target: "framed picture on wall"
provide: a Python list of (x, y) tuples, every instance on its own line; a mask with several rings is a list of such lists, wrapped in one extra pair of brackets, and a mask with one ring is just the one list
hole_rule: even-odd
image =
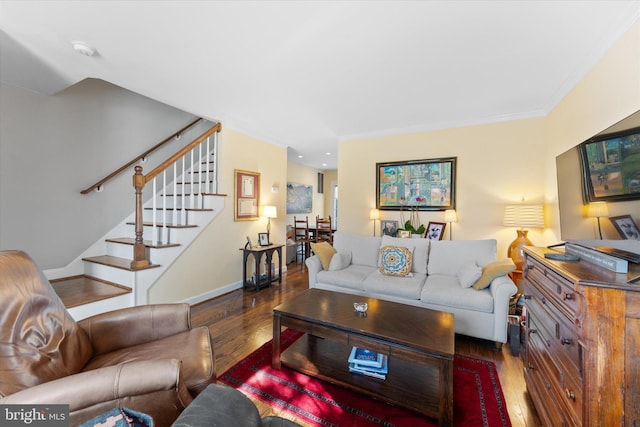
[(376, 208), (383, 210), (391, 210), (414, 209), (425, 211), (433, 211), (455, 209), (456, 165), (457, 157), (380, 163), (376, 163)]
[(311, 185), (299, 184), (300, 183), (287, 182), (287, 200), (286, 202), (287, 214), (293, 214), (312, 213), (312, 208), (313, 194)]
[(246, 171), (235, 169), (235, 190), (234, 221), (253, 220), (258, 220), (259, 195), (260, 189), (259, 184), (260, 174), (255, 172)]
[(609, 218), (612, 223), (621, 236), (625, 239), (632, 240), (640, 240), (640, 230), (630, 215), (623, 215)]

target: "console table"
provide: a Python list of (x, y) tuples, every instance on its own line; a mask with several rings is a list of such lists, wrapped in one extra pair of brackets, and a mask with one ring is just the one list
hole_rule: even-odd
[[(267, 246), (250, 247), (240, 248), (243, 253), (243, 288), (253, 287), (256, 291), (263, 287), (270, 286), (273, 281), (277, 280), (280, 284), (282, 280), (282, 247), (285, 245), (279, 244), (271, 244)], [(252, 254), (255, 261), (255, 272), (249, 279), (247, 276), (247, 262), (250, 255)], [(277, 277), (272, 277), (272, 272), (271, 265), (274, 252), (278, 253), (278, 272)], [(266, 276), (260, 275), (260, 267), (263, 256), (265, 257), (265, 266)]]

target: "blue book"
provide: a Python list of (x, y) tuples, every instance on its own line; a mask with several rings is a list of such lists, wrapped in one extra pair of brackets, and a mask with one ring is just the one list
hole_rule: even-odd
[(386, 379), (386, 374), (388, 374), (388, 360), (387, 356), (383, 356), (383, 362), (381, 367), (364, 366), (353, 363), (349, 363), (349, 371), (357, 373), (367, 375), (377, 378)]
[(349, 363), (353, 363), (362, 366), (370, 366), (378, 368), (382, 367), (383, 363), (383, 355), (366, 349), (360, 348), (354, 346), (350, 354), (348, 361)]

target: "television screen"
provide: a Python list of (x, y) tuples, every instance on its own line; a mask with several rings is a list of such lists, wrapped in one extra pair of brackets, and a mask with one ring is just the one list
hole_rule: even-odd
[(640, 126), (620, 132), (610, 134), (600, 135), (585, 142), (580, 145), (580, 151), (583, 173), (583, 188), (586, 202), (640, 199)]

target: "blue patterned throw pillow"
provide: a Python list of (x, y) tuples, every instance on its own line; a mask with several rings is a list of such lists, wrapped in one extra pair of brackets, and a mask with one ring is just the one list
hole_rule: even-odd
[(398, 276), (402, 277), (410, 275), (412, 262), (412, 252), (409, 248), (398, 246), (385, 246), (380, 249), (380, 272), (385, 275)]

